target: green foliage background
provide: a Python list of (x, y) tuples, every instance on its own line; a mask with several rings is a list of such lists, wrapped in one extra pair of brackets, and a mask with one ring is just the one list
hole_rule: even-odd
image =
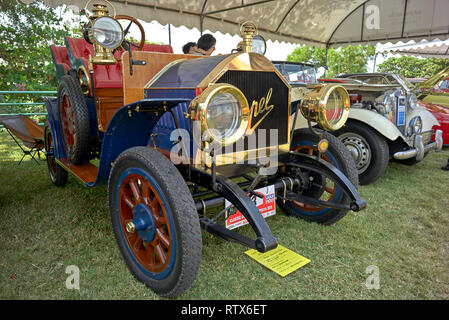
[(25, 4), (17, 0), (0, 0), (0, 90), (55, 90), (57, 85), (49, 46), (53, 44), (58, 45), (63, 45), (65, 36), (73, 35), (73, 25), (64, 24), (62, 17), (66, 12), (65, 10), (48, 8), (41, 0), (36, 1), (30, 4)]
[(358, 46), (350, 46), (334, 49), (336, 48), (328, 48), (327, 64), (326, 61), (326, 52), (325, 48), (317, 48), (309, 46), (303, 46), (295, 48), (293, 52), (287, 56), (287, 61), (296, 62), (307, 62), (315, 64), (317, 68), (327, 68), (326, 77), (330, 78), (340, 73), (350, 73), (367, 72), (367, 64), (369, 60), (373, 60), (375, 55), (375, 47), (370, 45), (368, 46), (356, 45)]
[(401, 75), (407, 78), (411, 78), (430, 77), (436, 73), (444, 68), (449, 66), (449, 59), (439, 59), (435, 58), (421, 59), (416, 57), (406, 56), (398, 57), (392, 57), (388, 59), (381, 63), (378, 67), (378, 72), (383, 72), (396, 73)]

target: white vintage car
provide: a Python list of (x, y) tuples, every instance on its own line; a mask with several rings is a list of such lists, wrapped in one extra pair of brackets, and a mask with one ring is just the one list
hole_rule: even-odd
[[(374, 79), (375, 77), (364, 79), (367, 83), (358, 78), (346, 77), (331, 79), (319, 79), (324, 83), (338, 83), (344, 87), (350, 95), (351, 105), (347, 122), (341, 129), (333, 132), (345, 145), (352, 155), (356, 164), (359, 175), (359, 183), (365, 185), (374, 182), (384, 174), (390, 159), (396, 160), (405, 164), (414, 164), (424, 158), (431, 150), (440, 151), (443, 143), (441, 130), (434, 131), (432, 127), (439, 124), (436, 118), (428, 111), (419, 105), (415, 95), (405, 79), (398, 76), (388, 83), (383, 81), (381, 77)], [(301, 98), (303, 89), (311, 83), (317, 82), (315, 70), (313, 65), (300, 63), (274, 61), (275, 65), (289, 82), (292, 86), (292, 102)], [(298, 117), (295, 128), (305, 127), (309, 124), (304, 118)], [(435, 135), (434, 142), (432, 142), (432, 135)], [(382, 74), (383, 77), (394, 76)]]

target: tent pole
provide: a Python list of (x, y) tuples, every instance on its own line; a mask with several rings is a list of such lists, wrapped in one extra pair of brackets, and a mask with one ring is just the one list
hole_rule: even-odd
[(371, 72), (375, 73), (376, 67), (376, 62), (377, 54), (379, 53), (375, 52), (374, 59), (373, 67), (373, 71)]
[(168, 24), (168, 31), (169, 43), (170, 47), (172, 45), (171, 40), (171, 24)]
[(325, 65), (324, 69), (325, 67), (324, 75), (323, 77), (325, 78), (327, 73), (328, 67), (328, 52), (329, 46), (330, 45), (326, 44), (325, 55)]

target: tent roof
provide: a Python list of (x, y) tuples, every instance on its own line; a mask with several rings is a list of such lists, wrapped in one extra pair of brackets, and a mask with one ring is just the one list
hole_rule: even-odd
[[(259, 27), (259, 32), (266, 39), (319, 46), (342, 46), (350, 44), (369, 44), (425, 39), (429, 40), (449, 38), (449, 0), (316, 0), (154, 0), (109, 0), (116, 8), (118, 14), (127, 14), (148, 22), (155, 20), (164, 25), (169, 23), (175, 26), (183, 25), (189, 28), (197, 28), (201, 31), (208, 30), (212, 32), (218, 31), (232, 35), (239, 34), (239, 24), (252, 19)], [(86, 0), (43, 0), (49, 5), (55, 7), (62, 4), (69, 4), (84, 8)], [(21, 0), (27, 3), (31, 0)]]
[(424, 41), (419, 43), (411, 45), (407, 45), (398, 47), (385, 48), (380, 52), (388, 52), (394, 54), (396, 54), (412, 56), (428, 58), (449, 58), (449, 39), (445, 41), (430, 42)]

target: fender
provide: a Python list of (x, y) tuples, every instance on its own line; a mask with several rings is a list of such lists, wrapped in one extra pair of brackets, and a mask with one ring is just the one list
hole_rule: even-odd
[(62, 144), (62, 137), (60, 127), (60, 122), (57, 116), (58, 113), (57, 108), (57, 98), (49, 97), (43, 97), (44, 102), (47, 110), (47, 118), (52, 135), (54, 143), (54, 154), (56, 158), (65, 158), (66, 154)]
[(155, 125), (160, 118), (168, 109), (172, 108), (181, 102), (186, 102), (186, 100), (170, 100), (166, 99), (163, 101), (155, 99), (144, 99), (120, 108), (114, 115), (109, 123), (103, 139), (99, 167), (97, 177), (94, 183), (86, 184), (90, 187), (107, 183), (113, 161), (124, 151), (129, 148), (137, 146), (147, 146), (148, 138)]
[(421, 117), (423, 124), (422, 130), (423, 132), (431, 130), (435, 125), (440, 126), (439, 122), (433, 114), (424, 107), (418, 106), (410, 113), (410, 117), (407, 118), (408, 122), (412, 118), (419, 115)]
[(407, 141), (405, 137), (399, 130), (390, 120), (379, 114), (375, 112), (369, 110), (356, 108), (350, 108), (348, 120), (351, 119), (357, 120), (368, 125), (388, 139), (392, 141), (396, 140), (399, 136), (402, 140)]
[[(352, 119), (357, 120), (368, 125), (377, 131), (388, 139), (393, 141), (400, 137), (405, 141), (406, 141), (405, 137), (401, 133), (394, 124), (384, 117), (374, 112), (373, 111), (355, 108), (350, 108), (348, 120)], [(307, 120), (299, 113), (296, 120), (295, 130), (308, 127)], [(314, 126), (317, 124), (312, 121), (312, 125)]]

